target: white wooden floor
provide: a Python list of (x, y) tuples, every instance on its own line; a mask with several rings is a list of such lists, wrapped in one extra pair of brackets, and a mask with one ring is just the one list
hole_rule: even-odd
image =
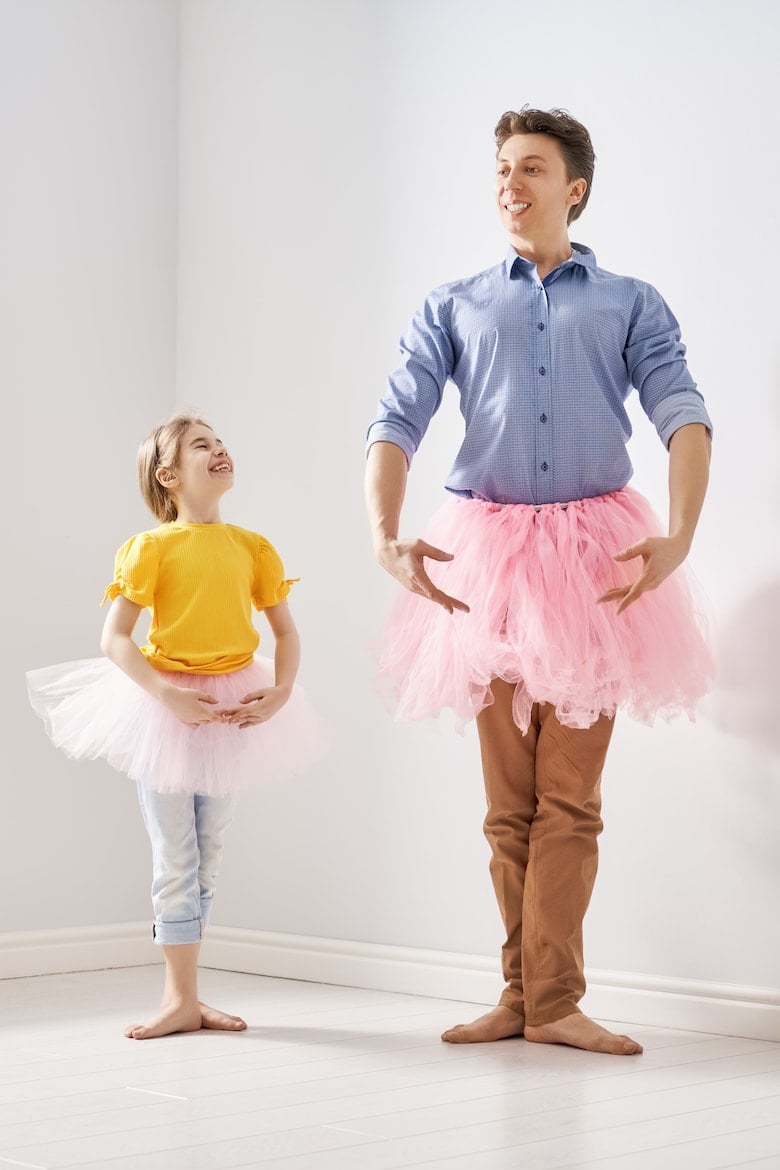
[(159, 966), (0, 981), (0, 1167), (77, 1167), (81, 1170), (228, 1170), (235, 1166), (287, 1170), (384, 1170), (421, 1165), (429, 1170), (536, 1170), (561, 1167), (607, 1170), (712, 1170), (717, 1167), (780, 1168), (780, 1044), (640, 1027), (629, 1030), (645, 1044), (644, 1056), (620, 1059), (512, 1040), (485, 1046), (448, 1046), (437, 1040), (441, 1028), (476, 1014), (474, 1005), (211, 971), (203, 972), (202, 998), (245, 1016), (252, 1026), (244, 1034), (199, 1033), (146, 1042), (124, 1040), (121, 1028), (156, 1006), (162, 976)]

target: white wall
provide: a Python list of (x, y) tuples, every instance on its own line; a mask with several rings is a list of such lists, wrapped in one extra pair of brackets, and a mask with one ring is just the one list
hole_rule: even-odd
[[(505, 251), (492, 208), (492, 127), (502, 110), (523, 103), (566, 106), (591, 127), (599, 159), (592, 203), (576, 232), (606, 266), (657, 282), (678, 314), (717, 427), (712, 491), (693, 557), (729, 645), (729, 682), (694, 726), (619, 727), (608, 767), (602, 873), (588, 923), (588, 960), (592, 967), (777, 987), (778, 925), (765, 909), (777, 877), (777, 607), (776, 345), (773, 331), (777, 114), (772, 92), (777, 19), (768, 3), (714, 4), (663, 1), (646, 11), (604, 0), (526, 12), (505, 0), (328, 0), (189, 0), (181, 5), (177, 399), (202, 408), (232, 445), (240, 473), (225, 515), (268, 533), (300, 580), (292, 601), (304, 638), (303, 681), (334, 726), (336, 750), (316, 774), (246, 796), (228, 848), (215, 919), (225, 925), (493, 955), (501, 940), (480, 830), (482, 802), (475, 738), (390, 723), (372, 689), (369, 651), (393, 587), (372, 561), (361, 504), (362, 438), (406, 318), (431, 285), (494, 263)], [(20, 3), (6, 6), (23, 41), (12, 53), (14, 109), (25, 109), (14, 235), (2, 217), (13, 262), (3, 291), (14, 323), (11, 382), (22, 387), (16, 431), (35, 442), (36, 470), (21, 450), (15, 476), (29, 502), (17, 524), (26, 573), (11, 580), (12, 668), (7, 703), (18, 736), (14, 758), (24, 780), (11, 854), (30, 882), (6, 929), (144, 918), (145, 854), (128, 787), (99, 768), (60, 762), (27, 712), (18, 679), (23, 666), (86, 653), (99, 625), (85, 600), (100, 592), (117, 539), (145, 522), (132, 485), (132, 454), (139, 435), (168, 405), (174, 342), (176, 10), (163, 3)], [(452, 400), (441, 411), (414, 466), (405, 517), (414, 532), (436, 504), (460, 429)], [(642, 486), (663, 511), (665, 455), (640, 418), (632, 448)], [(50, 558), (40, 546), (42, 529), (70, 568), (53, 613)], [(44, 159), (58, 194), (40, 200), (32, 159)], [(60, 178), (68, 133), (75, 143), (78, 182)], [(127, 877), (117, 898), (105, 879), (117, 854)], [(772, 626), (758, 637), (752, 625), (757, 590)]]
[[(236, 449), (240, 474), (230, 513), (267, 531), (302, 578), (292, 602), (305, 638), (304, 681), (337, 730), (337, 750), (318, 774), (247, 797), (227, 858), (216, 918), (222, 924), (493, 955), (501, 939), (481, 835), (482, 800), (475, 738), (390, 723), (372, 689), (368, 644), (377, 631), (391, 588), (372, 561), (360, 505), (361, 440), (406, 318), (430, 286), (495, 262), (505, 249), (492, 208), (492, 128), (503, 109), (523, 103), (566, 106), (591, 127), (599, 157), (593, 200), (574, 237), (592, 244), (603, 265), (657, 282), (683, 322), (693, 370), (702, 385), (718, 426), (713, 484), (694, 559), (722, 626), (761, 582), (778, 591), (774, 512), (778, 415), (775, 391), (773, 232), (777, 125), (772, 98), (774, 10), (767, 4), (712, 4), (664, 3), (647, 10), (603, 0), (537, 8), (531, 21), (509, 0), (393, 0), (386, 3), (196, 3), (183, 6), (179, 394), (213, 415)], [(592, 967), (776, 987), (779, 927), (765, 915), (767, 892), (776, 879), (777, 738), (762, 743), (754, 726), (744, 738), (719, 731), (713, 716), (734, 706), (733, 696), (698, 721), (649, 730), (622, 721), (608, 767), (602, 873), (587, 927)], [(412, 533), (435, 506), (460, 430), (452, 401), (436, 421), (414, 466), (405, 516)], [(637, 417), (637, 481), (664, 511), (666, 456), (646, 421)]]
[(135, 486), (134, 460), (139, 438), (173, 402), (175, 372), (176, 252), (176, 160), (178, 13), (175, 0), (4, 0), (0, 5), (0, 310), (0, 378), (4, 407), (4, 506), (3, 605), (6, 667), (2, 684), (4, 813), (0, 821), (6, 893), (0, 906), (0, 932), (139, 920), (148, 916), (147, 848), (132, 785), (99, 763), (74, 765), (53, 750), (26, 701), (25, 669), (97, 653), (102, 614), (98, 606), (119, 541), (148, 523)]

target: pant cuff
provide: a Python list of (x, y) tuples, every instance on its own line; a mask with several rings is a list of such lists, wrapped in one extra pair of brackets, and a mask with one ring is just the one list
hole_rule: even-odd
[(510, 988), (506, 988), (502, 994), (499, 1001), (499, 1006), (506, 1007), (522, 1018), (525, 1018), (525, 1010), (523, 996)]
[(528, 1018), (526, 1022), (529, 1026), (538, 1027), (556, 1022), (572, 1014), (582, 1014), (580, 1008), (575, 1004), (568, 1002), (559, 1004), (555, 1007), (539, 1015), (532, 1019)]
[(199, 942), (202, 937), (202, 919), (174, 922), (155, 922), (152, 929), (153, 938), (157, 945), (178, 945)]

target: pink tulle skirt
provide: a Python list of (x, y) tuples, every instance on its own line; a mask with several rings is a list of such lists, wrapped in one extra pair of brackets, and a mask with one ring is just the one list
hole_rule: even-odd
[(612, 716), (621, 705), (635, 718), (645, 722), (686, 712), (692, 719), (697, 700), (710, 688), (715, 669), (704, 632), (705, 620), (681, 569), (618, 615), (614, 603), (597, 604), (597, 598), (611, 588), (632, 582), (640, 574), (642, 561), (615, 562), (610, 555), (646, 536), (662, 534), (661, 526), (646, 499), (630, 488), (564, 505), (507, 505), (453, 497), (438, 511), (423, 539), (455, 556), (451, 562), (426, 561), (427, 572), (439, 588), (470, 606), (470, 612), (449, 614), (440, 606), (405, 590), (395, 600), (380, 643), (380, 675), (397, 719), (425, 719), (452, 708), (459, 728), (492, 702), (491, 681), (498, 677), (516, 685), (513, 708), (515, 723), (526, 732), (533, 702), (553, 704), (560, 722), (574, 728), (588, 728), (603, 713)]
[[(43, 720), (52, 742), (74, 760), (103, 758), (112, 766), (145, 786), (161, 792), (223, 796), (260, 781), (286, 779), (316, 762), (328, 748), (324, 726), (301, 689), (296, 686), (287, 704), (268, 721), (240, 730), (237, 724), (211, 723), (192, 728), (179, 720), (165, 707), (131, 680), (107, 658), (96, 658), (46, 667), (26, 674), (32, 707)], [(177, 685), (205, 691), (216, 698), (220, 707), (234, 707), (248, 693), (273, 684), (275, 667), (270, 659), (258, 658), (241, 670), (220, 675), (166, 674)]]

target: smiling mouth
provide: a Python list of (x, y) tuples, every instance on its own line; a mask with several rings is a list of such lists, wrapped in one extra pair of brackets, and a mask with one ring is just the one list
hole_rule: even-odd
[(511, 214), (519, 213), (526, 210), (531, 205), (528, 203), (513, 203), (504, 205)]
[(226, 462), (222, 462), (214, 466), (211, 470), (216, 473), (232, 472), (232, 468), (230, 464)]

